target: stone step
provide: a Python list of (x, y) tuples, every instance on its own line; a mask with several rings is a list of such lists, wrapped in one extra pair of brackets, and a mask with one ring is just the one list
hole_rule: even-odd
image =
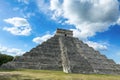
[(115, 64), (115, 63), (108, 59), (100, 59), (94, 58), (90, 58), (89, 57), (88, 62), (93, 63), (98, 63), (101, 64), (99, 63), (104, 64)]
[(58, 64), (51, 64), (53, 65), (49, 64), (45, 64), (37, 62), (36, 63), (34, 62), (15, 62), (15, 64), (14, 62), (15, 66), (19, 68), (20, 65), (20, 68), (35, 69), (45, 69), (49, 68), (50, 69), (54, 69), (59, 70), (57, 69), (62, 69), (62, 65)]

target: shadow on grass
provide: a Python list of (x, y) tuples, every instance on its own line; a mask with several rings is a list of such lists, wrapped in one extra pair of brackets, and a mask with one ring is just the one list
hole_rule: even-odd
[(17, 71), (13, 69), (0, 69), (0, 72), (4, 72), (11, 71)]
[(13, 75), (9, 74), (3, 74), (5, 75), (0, 75), (0, 80), (84, 80), (82, 79), (77, 78), (67, 77), (63, 79), (55, 78), (57, 79), (52, 78), (54, 79), (50, 78), (34, 78), (29, 76), (25, 76), (17, 74), (11, 74)]
[(32, 77), (26, 76), (16, 75), (12, 75), (6, 74), (8, 75), (0, 75), (0, 80), (45, 80), (43, 79), (31, 78)]

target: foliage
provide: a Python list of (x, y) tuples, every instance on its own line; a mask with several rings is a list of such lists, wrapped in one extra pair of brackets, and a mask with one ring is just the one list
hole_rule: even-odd
[(3, 64), (13, 60), (14, 57), (9, 55), (3, 54), (0, 53), (0, 66)]

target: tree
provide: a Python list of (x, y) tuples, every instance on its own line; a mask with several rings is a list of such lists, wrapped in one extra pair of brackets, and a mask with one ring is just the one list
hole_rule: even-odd
[(2, 55), (0, 51), (0, 66), (3, 64), (13, 60), (14, 57), (9, 55), (3, 54)]

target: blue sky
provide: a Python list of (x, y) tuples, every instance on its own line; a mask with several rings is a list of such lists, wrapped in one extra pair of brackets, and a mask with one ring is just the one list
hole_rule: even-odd
[(73, 30), (74, 34), (74, 37), (78, 37), (78, 38), (94, 48), (95, 50), (99, 50), (102, 54), (104, 54), (109, 58), (114, 59), (115, 62), (120, 63), (120, 35), (119, 37), (120, 31), (120, 17), (119, 0), (0, 0), (0, 51), (3, 53), (11, 55), (20, 55), (36, 46), (54, 35), (56, 29), (59, 28), (68, 29)]

